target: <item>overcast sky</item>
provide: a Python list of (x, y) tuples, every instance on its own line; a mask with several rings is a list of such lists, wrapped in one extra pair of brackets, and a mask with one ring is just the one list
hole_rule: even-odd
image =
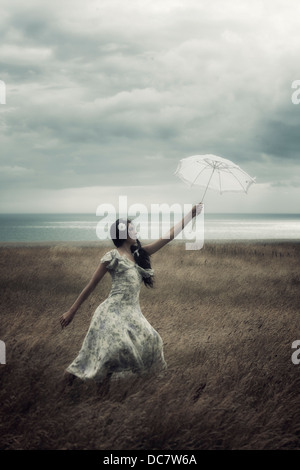
[(176, 203), (194, 203), (200, 201), (203, 191), (199, 186), (191, 189), (173, 175), (181, 158), (197, 154), (215, 154), (234, 161), (257, 180), (257, 184), (250, 187), (248, 194), (219, 194), (208, 190), (205, 199), (206, 212), (300, 212), (300, 105), (292, 103), (292, 82), (300, 79), (299, 59), (300, 45), (300, 3), (296, 1), (272, 0), (96, 0), (50, 0), (1, 0), (0, 33), (0, 79), (6, 84), (6, 104), (0, 104), (0, 185), (0, 212), (96, 212), (97, 206), (103, 203), (118, 204), (119, 195), (127, 195), (129, 204)]

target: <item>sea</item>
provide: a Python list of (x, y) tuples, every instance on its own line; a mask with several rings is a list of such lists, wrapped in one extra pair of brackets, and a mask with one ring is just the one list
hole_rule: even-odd
[[(106, 232), (106, 240), (110, 239), (108, 232), (111, 222), (105, 221), (105, 217), (100, 217), (94, 214), (63, 214), (0, 214), (0, 244), (14, 243), (59, 242), (95, 242), (104, 239)], [(280, 241), (287, 240), (300, 240), (300, 214), (213, 214), (205, 213), (203, 217), (202, 229), (204, 234), (204, 240), (229, 240), (276, 240)], [(178, 219), (167, 220), (160, 214), (153, 216), (147, 215), (147, 218), (136, 224), (134, 220), (137, 232), (145, 236), (139, 236), (140, 240), (146, 239), (151, 240), (163, 235)], [(181, 239), (186, 239), (184, 234)], [(149, 228), (151, 223), (151, 232)]]

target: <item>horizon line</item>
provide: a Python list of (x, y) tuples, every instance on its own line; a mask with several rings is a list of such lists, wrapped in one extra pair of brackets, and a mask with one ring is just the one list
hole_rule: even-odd
[[(0, 212), (0, 216), (5, 215), (65, 215), (85, 215), (99, 217), (104, 217), (91, 212)], [(205, 212), (205, 215), (300, 215), (300, 212)], [(128, 216), (133, 217), (137, 217), (142, 214), (146, 214), (151, 215), (151, 211), (149, 212), (142, 212), (137, 215), (131, 214), (127, 214)], [(153, 214), (168, 214), (168, 212), (162, 211), (157, 212), (153, 212)], [(182, 212), (177, 212), (171, 211), (172, 214), (182, 214)]]

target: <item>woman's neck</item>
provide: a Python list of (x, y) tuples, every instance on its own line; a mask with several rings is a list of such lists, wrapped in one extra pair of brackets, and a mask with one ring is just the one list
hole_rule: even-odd
[(135, 243), (133, 243), (130, 241), (125, 241), (121, 247), (120, 246), (121, 251), (125, 252), (129, 254), (131, 254), (131, 248), (130, 250), (131, 246)]

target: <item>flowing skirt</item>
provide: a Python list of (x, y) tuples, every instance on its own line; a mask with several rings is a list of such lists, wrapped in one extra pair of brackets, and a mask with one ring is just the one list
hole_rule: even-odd
[(132, 305), (120, 302), (117, 297), (111, 296), (99, 305), (92, 318), (89, 328), (78, 355), (72, 363), (68, 366), (67, 371), (83, 380), (93, 379), (100, 383), (112, 374), (119, 376), (127, 372), (142, 375), (166, 369), (167, 365), (164, 359), (163, 344), (161, 337), (143, 315), (138, 302)]

